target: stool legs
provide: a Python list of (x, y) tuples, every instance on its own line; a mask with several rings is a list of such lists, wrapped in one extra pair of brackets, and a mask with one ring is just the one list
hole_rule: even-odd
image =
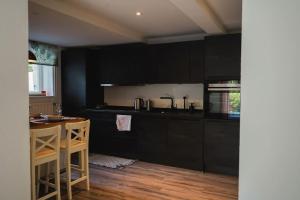
[(81, 177), (85, 176), (87, 177), (86, 180), (86, 190), (90, 191), (88, 190), (90, 189), (89, 178), (89, 174), (88, 157), (88, 150), (83, 150), (79, 152), (79, 162), (81, 170)]
[(72, 181), (72, 174), (71, 172), (72, 166), (75, 167), (75, 165), (72, 165), (71, 160), (71, 153), (67, 152), (66, 159), (66, 175), (67, 181), (66, 179), (67, 184), (68, 200), (71, 200), (72, 198), (72, 185), (73, 185), (81, 181), (85, 181), (86, 183), (86, 190), (90, 190), (89, 177), (88, 157), (88, 151), (89, 150), (85, 149), (83, 150), (78, 151), (78, 158), (79, 158), (77, 167), (73, 170), (78, 170), (80, 175), (80, 178), (77, 179)]
[(81, 169), (80, 174), (81, 177), (85, 176), (85, 167), (84, 169), (85, 165), (84, 160), (85, 162), (84, 157), (83, 151), (79, 151), (81, 152), (78, 152), (79, 160), (80, 171)]
[[(46, 182), (49, 183), (50, 168), (50, 163), (47, 163), (46, 166)], [(45, 193), (48, 193), (49, 191), (49, 187), (47, 183), (45, 186)]]
[[(31, 192), (32, 200), (34, 200), (39, 199), (40, 183), (41, 165), (37, 165), (39, 166), (32, 166), (31, 169)], [(60, 168), (59, 159), (58, 159), (56, 160), (55, 161), (55, 174), (54, 172), (55, 178), (55, 183), (56, 195), (55, 195), (57, 200), (61, 200), (60, 185)], [(41, 183), (45, 184), (45, 194), (48, 195), (49, 189), (48, 189), (50, 184), (49, 180), (50, 170), (50, 162), (49, 162), (47, 163), (46, 164), (46, 180), (44, 181), (41, 180)], [(37, 169), (37, 176), (36, 173), (36, 167)]]
[(55, 178), (55, 182), (57, 193), (56, 200), (61, 200), (60, 185), (60, 164), (59, 157), (56, 162), (55, 171), (56, 169)]
[(36, 181), (35, 170), (35, 166), (31, 166), (31, 192), (32, 200), (35, 200), (36, 198)]
[(88, 162), (89, 164), (88, 154), (88, 150), (86, 150), (88, 149), (84, 150), (84, 164), (85, 176), (87, 177), (86, 182), (86, 190), (90, 190), (89, 175), (89, 167)]
[(71, 180), (71, 154), (69, 153), (67, 153), (67, 160), (66, 158), (67, 162), (66, 165), (67, 181), (67, 185), (68, 199), (70, 200), (72, 199), (72, 195)]
[(41, 169), (40, 168), (42, 167), (38, 166), (37, 166), (37, 177), (36, 182), (37, 180), (36, 184), (37, 182), (37, 189), (36, 194), (38, 199), (40, 192), (40, 171)]

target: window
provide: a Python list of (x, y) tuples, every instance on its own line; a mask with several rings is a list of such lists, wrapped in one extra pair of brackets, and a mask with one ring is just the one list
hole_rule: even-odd
[(28, 66), (29, 94), (32, 96), (55, 96), (55, 72), (57, 64), (57, 55), (58, 49), (53, 46), (32, 41), (29, 41), (29, 49), (34, 55), (36, 59), (34, 61), (30, 60)]
[(39, 95), (48, 96), (54, 96), (54, 89), (55, 71), (55, 67), (51, 66), (46, 66), (35, 64), (29, 64), (29, 91), (30, 95), (34, 95), (41, 96)]

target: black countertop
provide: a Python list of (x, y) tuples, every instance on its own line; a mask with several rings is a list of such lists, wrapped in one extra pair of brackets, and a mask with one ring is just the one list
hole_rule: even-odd
[(152, 108), (150, 112), (144, 109), (140, 110), (136, 110), (135, 111), (133, 107), (113, 106), (105, 106), (107, 107), (97, 108), (90, 108), (85, 110), (88, 112), (92, 112), (120, 114), (140, 115), (145, 116), (153, 116), (164, 117), (173, 118), (194, 119), (202, 119), (204, 118), (204, 114), (202, 110), (197, 110), (191, 111), (180, 109), (175, 109), (173, 110), (165, 108)]

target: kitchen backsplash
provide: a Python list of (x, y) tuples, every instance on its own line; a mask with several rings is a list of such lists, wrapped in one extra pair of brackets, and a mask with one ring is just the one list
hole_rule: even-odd
[(188, 96), (186, 105), (190, 105), (190, 103), (194, 103), (196, 109), (203, 109), (203, 84), (148, 84), (150, 85), (136, 86), (122, 86), (104, 87), (104, 102), (109, 105), (118, 106), (133, 106), (135, 98), (139, 97), (145, 100), (151, 99), (153, 104), (152, 105), (153, 107), (162, 108), (170, 108), (170, 100), (164, 100), (159, 98), (162, 96), (170, 96), (174, 97), (174, 104), (177, 105), (177, 108), (183, 108), (183, 96)]

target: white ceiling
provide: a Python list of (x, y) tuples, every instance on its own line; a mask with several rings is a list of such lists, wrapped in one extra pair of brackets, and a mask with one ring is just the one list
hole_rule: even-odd
[[(146, 37), (153, 37), (170, 35), (177, 34), (187, 34), (201, 32), (201, 28), (196, 26), (193, 22), (175, 7), (170, 1), (166, 0), (64, 0), (67, 2), (73, 3), (74, 5), (82, 7), (95, 13), (103, 15), (114, 21), (119, 23), (133, 30), (135, 30), (141, 33)], [(139, 18), (134, 14), (138, 11), (143, 13)]]
[(54, 11), (43, 7), (36, 4), (30, 4), (29, 23), (29, 36), (31, 40), (39, 41), (57, 45), (60, 46), (75, 46), (92, 45), (99, 44), (103, 45), (110, 44), (114, 44), (132, 42), (136, 42), (135, 40), (131, 40), (122, 36), (112, 33), (108, 31), (81, 21), (74, 18)]
[[(100, 45), (151, 41), (152, 39), (176, 37), (181, 39), (192, 35), (202, 36), (208, 34), (221, 34), (233, 30), (240, 30), (241, 26), (241, 8), (242, 0), (183, 0), (167, 0), (29, 0), (29, 36), (31, 40), (41, 41), (62, 46), (71, 46)], [(143, 13), (139, 17), (134, 14), (138, 11)]]
[(227, 30), (232, 31), (239, 31), (241, 30), (242, 8), (242, 0), (207, 0), (208, 4), (210, 5), (212, 9), (215, 13), (220, 19)]

